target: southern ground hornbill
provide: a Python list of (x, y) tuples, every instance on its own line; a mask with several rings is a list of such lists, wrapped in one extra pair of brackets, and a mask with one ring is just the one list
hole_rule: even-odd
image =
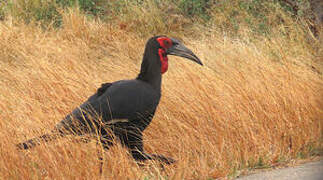
[(114, 137), (118, 138), (122, 144), (128, 148), (133, 158), (137, 161), (142, 161), (150, 159), (158, 160), (169, 164), (175, 161), (171, 158), (168, 158), (161, 155), (151, 154), (145, 153), (143, 149), (142, 133), (149, 124), (153, 117), (160, 100), (161, 94), (161, 86), (162, 74), (166, 72), (168, 68), (168, 59), (167, 55), (181, 56), (202, 65), (202, 63), (196, 55), (182, 44), (177, 39), (169, 38), (165, 36), (157, 36), (149, 39), (146, 45), (139, 75), (136, 79), (116, 81), (117, 82), (102, 84), (95, 94), (88, 98), (88, 100), (75, 109), (60, 122), (55, 127), (50, 133), (17, 144), (18, 149), (28, 149), (43, 142), (46, 142), (70, 134), (78, 135), (91, 134), (99, 134), (101, 143), (105, 149), (109, 149), (109, 146), (113, 145), (112, 141)]

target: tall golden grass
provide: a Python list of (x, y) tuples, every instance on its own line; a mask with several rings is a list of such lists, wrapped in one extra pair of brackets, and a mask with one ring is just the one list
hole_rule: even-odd
[(50, 131), (53, 126), (72, 110), (94, 93), (101, 83), (134, 78), (139, 71), (142, 55), (147, 37), (138, 37), (135, 33), (123, 30), (119, 27), (98, 21), (90, 21), (76, 11), (71, 11), (63, 16), (64, 26), (59, 30), (49, 29), (45, 30), (34, 25), (26, 25), (9, 18), (0, 23), (0, 172), (0, 179), (160, 179), (202, 179), (222, 177), (233, 175), (242, 169), (264, 167), (286, 162), (291, 159), (307, 156), (322, 148), (323, 87), (322, 75), (311, 68), (310, 64), (315, 64), (316, 70), (321, 68), (308, 48), (280, 37), (265, 38), (252, 41), (231, 38), (220, 35), (215, 29), (192, 38), (181, 36), (182, 41), (199, 56), (205, 65), (201, 67), (181, 58), (169, 57), (169, 70), (163, 77), (161, 102), (152, 123), (144, 133), (144, 148), (150, 153), (158, 153), (173, 157), (179, 161), (173, 165), (161, 167), (158, 162), (149, 162), (143, 167), (138, 166), (123, 147), (116, 145), (104, 154), (103, 174), (99, 174), (98, 148), (95, 142), (85, 144), (74, 141), (75, 137), (70, 137), (36, 147), (27, 151), (17, 151), (14, 144)]

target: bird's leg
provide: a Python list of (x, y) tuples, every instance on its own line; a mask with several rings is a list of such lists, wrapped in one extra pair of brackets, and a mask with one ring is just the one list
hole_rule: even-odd
[(172, 158), (163, 156), (164, 155), (154, 154), (148, 154), (150, 155), (152, 159), (154, 159), (158, 160), (167, 164), (171, 164), (176, 162), (177, 161)]
[(155, 160), (166, 163), (166, 164), (170, 164), (175, 162), (176, 161), (171, 158), (169, 158), (162, 156), (164, 155), (151, 154), (145, 153), (143, 147), (142, 134), (140, 130), (136, 130), (130, 129), (132, 130), (127, 130), (126, 132), (118, 134), (116, 134), (119, 138), (122, 144), (126, 146), (129, 150), (132, 156), (136, 161)]
[(130, 147), (128, 146), (129, 149), (133, 158), (137, 161), (153, 160), (157, 160), (164, 163), (169, 164), (171, 164), (175, 162), (175, 160), (171, 158), (163, 156), (164, 155), (155, 154), (151, 154), (145, 153), (143, 149), (143, 144), (141, 139), (141, 141), (133, 142), (128, 143), (131, 144)]

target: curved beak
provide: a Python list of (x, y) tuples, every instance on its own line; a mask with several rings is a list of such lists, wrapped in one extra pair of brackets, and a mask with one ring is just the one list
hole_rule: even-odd
[(203, 66), (202, 62), (201, 61), (193, 52), (182, 44), (179, 40), (172, 38), (171, 39), (174, 45), (166, 50), (167, 55), (173, 55), (183, 57), (193, 61)]

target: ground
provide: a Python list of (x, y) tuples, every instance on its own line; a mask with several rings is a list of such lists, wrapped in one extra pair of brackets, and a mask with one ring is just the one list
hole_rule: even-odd
[(237, 178), (239, 180), (256, 180), (260, 179), (265, 180), (313, 180), (322, 180), (323, 178), (323, 160), (321, 157), (318, 161), (308, 162), (304, 164), (298, 165), (292, 167), (270, 170), (258, 172), (257, 173), (244, 176)]

